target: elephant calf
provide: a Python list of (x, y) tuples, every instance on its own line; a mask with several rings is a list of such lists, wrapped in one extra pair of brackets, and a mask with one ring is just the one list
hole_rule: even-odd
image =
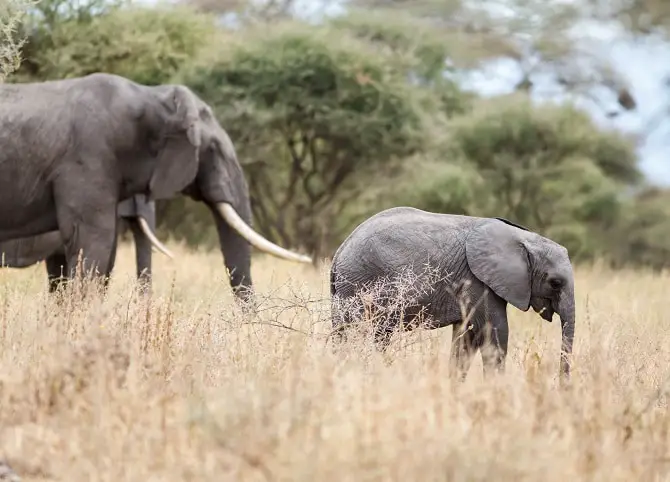
[[(562, 330), (560, 373), (562, 381), (569, 378), (570, 362), (574, 336), (575, 312), (573, 271), (566, 248), (540, 235), (501, 218), (488, 218), (432, 213), (409, 207), (396, 207), (376, 214), (359, 225), (340, 246), (334, 255), (330, 275), (334, 329), (342, 338), (343, 330), (362, 309), (361, 292), (376, 284), (381, 286), (381, 293), (373, 294), (373, 314), (386, 313), (385, 323), (375, 321), (375, 341), (384, 350), (394, 328), (411, 329), (421, 313), (425, 314), (425, 327), (436, 328), (454, 325), (451, 359), (453, 368), (460, 369), (464, 379), (476, 349), (481, 349), (485, 375), (493, 369), (503, 371), (508, 345), (507, 302), (525, 312), (531, 307), (550, 323), (555, 312), (560, 315)], [(402, 292), (410, 295), (408, 300), (399, 301)], [(346, 303), (354, 303), (356, 310), (344, 308)]]

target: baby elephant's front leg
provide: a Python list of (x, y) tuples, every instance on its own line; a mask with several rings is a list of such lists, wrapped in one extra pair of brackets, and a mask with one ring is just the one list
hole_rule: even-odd
[(483, 323), (479, 324), (478, 328), (481, 339), (481, 352), (484, 376), (487, 377), (494, 373), (501, 373), (505, 371), (505, 362), (507, 354), (509, 329), (506, 311), (506, 304), (501, 303), (497, 303), (493, 306), (489, 305), (487, 312), (482, 314)]

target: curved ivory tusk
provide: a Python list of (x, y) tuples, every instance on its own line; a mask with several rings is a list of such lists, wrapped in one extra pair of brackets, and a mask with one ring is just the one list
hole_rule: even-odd
[(227, 203), (216, 203), (217, 210), (224, 220), (241, 236), (258, 249), (283, 259), (311, 264), (312, 260), (310, 257), (289, 251), (271, 242), (252, 229), (239, 215), (231, 205)]
[(153, 246), (165, 255), (174, 260), (174, 256), (167, 247), (160, 242), (154, 234), (150, 228), (146, 220), (140, 216), (137, 217), (140, 228), (147, 237)]

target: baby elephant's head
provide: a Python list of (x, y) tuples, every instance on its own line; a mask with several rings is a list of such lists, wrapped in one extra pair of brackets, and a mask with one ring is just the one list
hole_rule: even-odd
[(546, 320), (551, 322), (554, 313), (558, 314), (561, 320), (563, 339), (561, 365), (561, 374), (566, 375), (570, 372), (567, 356), (572, 350), (575, 320), (574, 281), (572, 268), (567, 249), (554, 241), (500, 219), (484, 219), (473, 228), (467, 239), (466, 250), (468, 264), (474, 275), (491, 289), (495, 294), (522, 311), (527, 311), (530, 306)]

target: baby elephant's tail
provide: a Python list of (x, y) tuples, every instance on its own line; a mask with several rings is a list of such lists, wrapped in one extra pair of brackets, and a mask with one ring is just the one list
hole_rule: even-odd
[(330, 271), (330, 279), (331, 311), (331, 322), (332, 330), (328, 338), (329, 342), (332, 337), (334, 342), (343, 342), (345, 338), (343, 330), (345, 329), (344, 322), (338, 301), (336, 286), (335, 282), (336, 280), (336, 269), (335, 264), (333, 261)]
[(336, 292), (335, 287), (335, 265), (334, 262), (331, 266), (330, 273), (330, 291), (331, 297), (335, 295)]

